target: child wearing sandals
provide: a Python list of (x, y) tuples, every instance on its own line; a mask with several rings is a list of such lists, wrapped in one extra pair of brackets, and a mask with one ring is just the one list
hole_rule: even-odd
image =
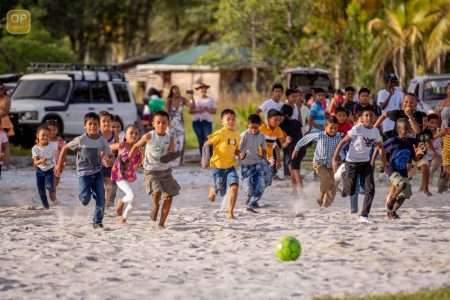
[(37, 144), (32, 149), (32, 156), (34, 164), (36, 168), (36, 182), (41, 202), (44, 209), (49, 209), (49, 205), (47, 197), (46, 190), (49, 191), (50, 198), (55, 205), (59, 203), (56, 197), (56, 193), (54, 175), (54, 168), (56, 165), (56, 160), (54, 148), (49, 142), (50, 132), (48, 128), (44, 126), (40, 126), (37, 130), (36, 136), (37, 138)]
[(110, 145), (111, 151), (118, 151), (118, 155), (113, 166), (111, 179), (116, 183), (118, 188), (122, 190), (125, 194), (124, 198), (119, 198), (117, 203), (116, 212), (120, 217), (119, 223), (125, 225), (127, 218), (136, 205), (136, 169), (141, 159), (141, 150), (137, 149), (134, 153), (133, 157), (129, 156), (130, 151), (139, 138), (139, 129), (134, 125), (128, 125), (125, 130), (125, 137), (123, 142), (116, 144)]
[(150, 214), (150, 220), (157, 221), (161, 197), (164, 201), (157, 229), (165, 229), (165, 222), (170, 211), (173, 197), (179, 194), (180, 189), (179, 185), (172, 175), (172, 171), (168, 163), (181, 155), (180, 151), (174, 152), (174, 140), (167, 131), (169, 123), (169, 116), (167, 112), (163, 111), (158, 111), (153, 114), (152, 125), (154, 129), (146, 134), (133, 146), (128, 155), (128, 160), (134, 157), (139, 148), (145, 145), (144, 162), (144, 181), (146, 192), (153, 197), (153, 208)]

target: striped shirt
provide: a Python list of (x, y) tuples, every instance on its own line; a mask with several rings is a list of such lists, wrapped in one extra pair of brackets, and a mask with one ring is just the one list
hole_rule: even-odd
[(272, 130), (268, 124), (262, 124), (259, 129), (262, 134), (264, 134), (267, 146), (266, 152), (267, 156), (272, 157), (273, 157), (273, 152), (274, 150), (277, 146), (277, 140), (281, 140), (284, 136), (282, 130), (278, 127)]
[(332, 162), (335, 150), (336, 150), (337, 146), (341, 140), (339, 133), (334, 136), (330, 136), (324, 131), (321, 132), (318, 132), (309, 134), (305, 136), (297, 143), (295, 147), (295, 151), (299, 151), (301, 147), (305, 146), (313, 141), (317, 141), (317, 145), (314, 152), (313, 163), (321, 165), (327, 165), (330, 169), (332, 166)]
[[(310, 108), (310, 117), (314, 123), (315, 123), (320, 126), (324, 126), (325, 124), (325, 110), (324, 110), (322, 105), (320, 102), (314, 101)], [(317, 128), (313, 127), (312, 128), (312, 132), (320, 132), (321, 130)]]

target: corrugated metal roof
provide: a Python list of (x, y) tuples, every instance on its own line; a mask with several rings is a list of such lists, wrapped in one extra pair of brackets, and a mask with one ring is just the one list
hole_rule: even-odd
[(200, 65), (218, 67), (222, 69), (238, 69), (249, 68), (251, 59), (249, 49), (242, 47), (237, 48), (224, 44), (212, 43), (214, 44), (201, 45), (169, 55), (161, 59), (150, 62), (146, 65), (182, 65), (187, 66)]
[(208, 52), (210, 47), (207, 45), (200, 45), (193, 48), (187, 49), (165, 57), (159, 60), (154, 61), (147, 64), (172, 65), (192, 65), (199, 64), (198, 61), (199, 58), (204, 55)]

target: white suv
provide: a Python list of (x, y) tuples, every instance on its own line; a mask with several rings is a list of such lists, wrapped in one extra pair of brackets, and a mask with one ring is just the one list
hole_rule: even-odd
[(16, 136), (15, 141), (23, 145), (31, 145), (34, 141), (35, 129), (47, 120), (55, 120), (60, 124), (61, 132), (65, 136), (81, 135), (84, 131), (84, 115), (88, 112), (108, 111), (121, 117), (125, 125), (136, 124), (138, 119), (137, 110), (133, 95), (123, 73), (114, 69), (110, 66), (100, 65), (46, 64), (32, 64), (32, 70), (44, 70), (40, 73), (24, 75), (20, 80), (11, 97), (11, 104), (10, 117), (14, 125)]

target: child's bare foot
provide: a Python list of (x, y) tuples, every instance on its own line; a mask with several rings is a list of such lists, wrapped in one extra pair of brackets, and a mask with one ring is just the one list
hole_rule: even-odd
[(120, 216), (122, 216), (124, 207), (124, 203), (121, 197), (120, 199), (119, 197), (116, 209), (116, 213)]
[(226, 216), (227, 219), (235, 219), (235, 217), (233, 213), (234, 212), (228, 212)]
[(432, 194), (429, 190), (425, 190), (423, 191), (426, 196), (432, 196)]
[(55, 200), (52, 200), (54, 206), (55, 204), (55, 206), (60, 204), (60, 201), (58, 199), (53, 199)]
[(119, 224), (123, 224), (121, 225), (126, 224), (126, 219), (122, 217), (119, 219)]
[(164, 225), (158, 224), (156, 228), (158, 230), (165, 230), (166, 229)]
[(210, 202), (215, 202), (216, 198), (216, 194), (215, 193), (214, 187), (210, 187), (210, 189), (209, 193), (208, 198)]
[(157, 220), (157, 216), (159, 208), (153, 208), (149, 216), (151, 220), (155, 222)]

